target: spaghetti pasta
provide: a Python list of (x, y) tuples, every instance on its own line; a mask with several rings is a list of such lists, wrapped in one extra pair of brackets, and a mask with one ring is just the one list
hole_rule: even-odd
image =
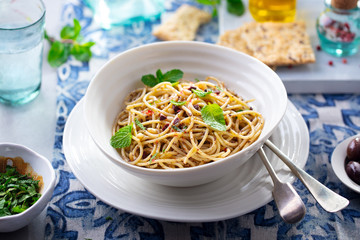
[[(207, 77), (204, 81), (192, 82), (182, 81), (178, 83), (162, 82), (151, 88), (147, 87), (135, 90), (125, 100), (125, 109), (117, 116), (113, 128), (113, 136), (120, 129), (126, 126), (131, 126), (131, 145), (117, 150), (122, 158), (131, 164), (143, 167), (165, 169), (193, 167), (222, 159), (238, 152), (253, 143), (260, 135), (264, 125), (264, 120), (262, 115), (247, 104), (253, 100), (244, 100), (225, 88), (224, 83), (213, 77)], [(223, 123), (223, 130), (219, 131), (216, 127), (208, 125), (204, 119), (204, 108), (211, 105), (222, 109)]]

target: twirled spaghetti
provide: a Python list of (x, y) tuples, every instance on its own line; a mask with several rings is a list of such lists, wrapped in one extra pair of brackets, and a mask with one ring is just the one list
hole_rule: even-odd
[[(113, 127), (113, 134), (125, 126), (133, 125), (131, 132), (132, 137), (130, 146), (117, 149), (122, 158), (134, 165), (150, 168), (180, 168), (197, 166), (222, 159), (239, 151), (250, 145), (259, 137), (264, 124), (264, 120), (261, 114), (253, 110), (248, 104), (251, 100), (246, 101), (226, 89), (223, 83), (213, 77), (207, 77), (204, 81), (192, 82), (181, 82), (174, 84), (167, 82), (162, 82), (151, 88), (147, 87), (135, 90), (125, 100), (126, 107), (117, 117)], [(201, 111), (207, 104), (216, 104), (222, 109), (225, 121), (226, 130), (220, 131), (215, 129), (204, 122)], [(199, 97), (194, 90), (198, 90), (208, 95)]]

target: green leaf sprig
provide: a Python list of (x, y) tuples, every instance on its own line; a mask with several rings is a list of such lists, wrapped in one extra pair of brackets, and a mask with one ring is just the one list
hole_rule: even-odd
[(35, 180), (28, 175), (23, 175), (18, 172), (15, 167), (11, 166), (6, 166), (6, 173), (0, 173), (0, 216), (7, 216), (16, 214), (20, 213), (24, 211), (33, 205), (41, 196), (39, 192), (39, 180)]
[(222, 1), (218, 0), (197, 0), (197, 2), (204, 5), (208, 5), (212, 7), (212, 8), (213, 9), (212, 16), (215, 17), (218, 15), (217, 7), (220, 3)]
[(227, 11), (232, 14), (238, 16), (240, 16), (244, 14), (245, 10), (244, 4), (243, 4), (242, 0), (227, 0)]
[(80, 35), (81, 27), (79, 22), (77, 19), (73, 19), (74, 26), (66, 26), (61, 30), (60, 34), (61, 40), (57, 40), (54, 38), (49, 36), (45, 30), (45, 38), (50, 44), (50, 49), (48, 53), (47, 59), (51, 67), (58, 67), (65, 63), (68, 59), (71, 54), (75, 59), (79, 61), (88, 62), (92, 56), (91, 47), (96, 43), (92, 42), (80, 43), (84, 38)]
[(185, 102), (187, 101), (181, 101), (177, 102), (173, 100), (170, 100), (170, 104), (171, 103), (176, 106), (181, 106), (187, 103)]
[(208, 105), (207, 105), (201, 109), (201, 115), (205, 123), (214, 129), (217, 130), (221, 131), (225, 131), (226, 129), (226, 125), (224, 116), (223, 111), (219, 105), (217, 104), (210, 104)]
[[(244, 14), (245, 10), (244, 4), (243, 4), (242, 0), (226, 0), (227, 2), (227, 10), (228, 12), (237, 16), (240, 16)], [(213, 10), (212, 15), (214, 17), (218, 15), (218, 13), (217, 8), (221, 1), (219, 0), (197, 0), (198, 3), (211, 6)]]
[(132, 135), (132, 129), (133, 125), (131, 124), (132, 125), (128, 125), (121, 128), (111, 137), (110, 142), (111, 146), (115, 148), (123, 148), (127, 147), (131, 145)]
[(169, 71), (164, 74), (162, 72), (159, 68), (156, 72), (156, 76), (152, 75), (154, 74), (149, 74), (142, 76), (142, 77), (141, 81), (146, 85), (150, 87), (154, 87), (155, 86), (159, 83), (164, 82), (169, 82), (173, 84), (174, 85), (183, 77), (183, 73), (182, 71), (178, 69), (174, 69)]
[(205, 92), (201, 90), (195, 89), (191, 89), (193, 93), (195, 93), (198, 97), (202, 97), (202, 98), (207, 96), (208, 95), (212, 93), (212, 92), (211, 90), (206, 92)]

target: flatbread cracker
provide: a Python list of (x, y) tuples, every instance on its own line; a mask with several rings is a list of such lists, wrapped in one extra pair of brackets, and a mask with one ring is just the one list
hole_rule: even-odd
[(315, 56), (311, 46), (309, 37), (306, 31), (305, 23), (301, 21), (290, 23), (283, 23), (267, 22), (263, 23), (251, 22), (243, 25), (237, 29), (228, 31), (220, 36), (218, 44), (232, 48), (252, 56), (272, 67), (277, 66), (295, 65), (315, 62)]
[(157, 28), (153, 31), (153, 35), (160, 39), (169, 41), (174, 40), (186, 40), (190, 41), (195, 39), (196, 33), (200, 25), (206, 23), (210, 21), (212, 17), (210, 13), (204, 11), (192, 6), (185, 4), (179, 7), (175, 13), (169, 20), (162, 24)]

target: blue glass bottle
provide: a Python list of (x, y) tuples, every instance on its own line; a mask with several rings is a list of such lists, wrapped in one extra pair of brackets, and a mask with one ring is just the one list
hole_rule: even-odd
[(360, 41), (360, 9), (356, 0), (345, 1), (343, 0), (325, 0), (325, 9), (318, 18), (316, 24), (317, 32), (322, 50), (332, 55), (339, 57), (348, 56), (356, 54), (359, 49)]

